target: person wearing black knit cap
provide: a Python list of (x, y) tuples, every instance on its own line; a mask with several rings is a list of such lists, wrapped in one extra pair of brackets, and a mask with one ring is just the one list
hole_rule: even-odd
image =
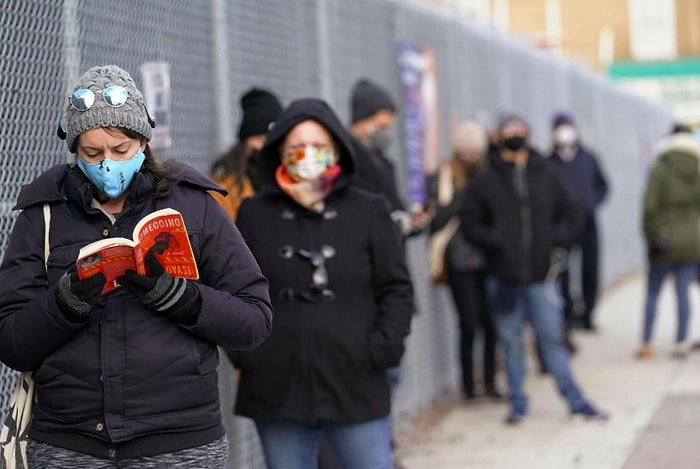
[(408, 212), (402, 199), (399, 195), (393, 163), (384, 155), (392, 142), (392, 127), (396, 119), (396, 107), (392, 98), (386, 90), (370, 80), (360, 79), (354, 85), (351, 95), (351, 116), (352, 124), (350, 130), (353, 137), (353, 144), (357, 159), (358, 168), (353, 183), (362, 188), (385, 196), (390, 206), (392, 219), (397, 223), (404, 237), (416, 234), (426, 227), (430, 217), (427, 212), (421, 211), (412, 214)]
[[(392, 143), (392, 127), (396, 119), (397, 109), (393, 99), (385, 89), (370, 80), (363, 78), (357, 81), (353, 87), (350, 100), (351, 108), (351, 141), (356, 157), (356, 171), (353, 181), (354, 185), (374, 193), (383, 195), (388, 203), (392, 219), (398, 227), (403, 239), (421, 233), (428, 225), (432, 214), (422, 209), (409, 212), (398, 192), (394, 164), (386, 157), (385, 153)], [(401, 366), (386, 369), (392, 392), (396, 389), (400, 380)], [(396, 468), (400, 467), (400, 462), (395, 458), (394, 464)]]
[(214, 198), (224, 207), (234, 221), (240, 204), (244, 198), (252, 196), (255, 191), (261, 188), (257, 167), (257, 154), (264, 144), (267, 131), (282, 111), (282, 106), (278, 98), (274, 94), (267, 90), (259, 88), (251, 88), (241, 97), (240, 101), (242, 116), (238, 132), (238, 141), (212, 165), (211, 171), (212, 179), (228, 191), (228, 195), (224, 197), (217, 193), (213, 193)]

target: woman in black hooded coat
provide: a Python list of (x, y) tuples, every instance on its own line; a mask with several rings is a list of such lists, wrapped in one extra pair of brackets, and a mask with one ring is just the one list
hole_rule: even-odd
[(391, 468), (390, 392), (385, 370), (399, 364), (414, 307), (412, 286), (398, 232), (383, 198), (349, 185), (354, 168), (352, 150), (345, 130), (327, 104), (317, 99), (304, 99), (293, 102), (280, 116), (269, 133), (258, 163), (267, 188), (243, 202), (237, 220), (238, 227), (269, 281), (276, 321), (268, 341), (255, 351), (230, 354), (234, 364), (242, 370), (235, 413), (255, 419), (269, 468), (314, 468), (319, 436), (323, 433), (344, 468)]

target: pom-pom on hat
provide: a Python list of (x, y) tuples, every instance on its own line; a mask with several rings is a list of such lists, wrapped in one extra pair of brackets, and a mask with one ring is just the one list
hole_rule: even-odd
[[(91, 129), (103, 127), (117, 127), (132, 130), (150, 141), (155, 123), (150, 117), (147, 112), (142, 94), (128, 72), (115, 65), (95, 66), (86, 71), (74, 85), (71, 95), (80, 89), (89, 90), (94, 94), (94, 101), (83, 111), (77, 109), (72, 105), (69, 97), (63, 122), (59, 130), (59, 137), (65, 138), (69, 150), (74, 153), (77, 138), (81, 134)], [(103, 92), (111, 86), (122, 86), (128, 94), (121, 105), (110, 104), (105, 100)]]
[(361, 79), (354, 85), (351, 96), (351, 117), (353, 123), (371, 116), (381, 110), (386, 109), (395, 112), (396, 110), (394, 102), (388, 92), (378, 85), (366, 79)]
[(238, 136), (241, 141), (253, 135), (257, 135), (266, 134), (269, 129), (271, 123), (275, 121), (282, 112), (282, 107), (277, 97), (269, 91), (258, 88), (252, 88), (241, 97), (240, 103), (243, 114), (239, 129)]

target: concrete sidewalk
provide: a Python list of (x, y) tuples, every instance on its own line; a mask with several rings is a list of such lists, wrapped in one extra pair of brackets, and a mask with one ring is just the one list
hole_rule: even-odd
[[(700, 351), (692, 352), (686, 360), (673, 360), (669, 354), (673, 343), (676, 324), (675, 301), (671, 284), (668, 280), (660, 297), (655, 334), (656, 357), (641, 362), (633, 357), (640, 337), (645, 279), (639, 274), (608, 290), (602, 297), (597, 310), (599, 334), (576, 333), (575, 338), (580, 350), (571, 362), (577, 380), (589, 399), (613, 415), (609, 422), (593, 422), (569, 418), (565, 401), (558, 395), (552, 377), (538, 375), (536, 365), (531, 363), (526, 389), (530, 397), (529, 416), (520, 426), (510, 427), (502, 424), (508, 408), (506, 403), (479, 402), (457, 405), (440, 423), (430, 430), (424, 441), (403, 449), (401, 459), (406, 469), (523, 468), (554, 469), (575, 468), (607, 469), (700, 468)], [(700, 298), (697, 286), (693, 286), (691, 292), (692, 311), (690, 339), (698, 339)]]

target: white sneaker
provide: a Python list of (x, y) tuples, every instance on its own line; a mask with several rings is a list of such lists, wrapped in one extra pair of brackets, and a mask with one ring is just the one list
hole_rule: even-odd
[(685, 342), (677, 342), (674, 346), (672, 350), (671, 355), (673, 358), (682, 359), (686, 358), (688, 354), (689, 350), (689, 343)]

